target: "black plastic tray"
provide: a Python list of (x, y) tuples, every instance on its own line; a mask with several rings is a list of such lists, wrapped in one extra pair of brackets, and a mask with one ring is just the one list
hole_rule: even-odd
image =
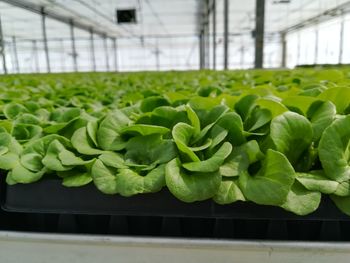
[(318, 210), (311, 214), (306, 216), (298, 216), (282, 209), (278, 207), (257, 205), (251, 202), (238, 202), (228, 205), (219, 205), (210, 200), (199, 202), (189, 203), (185, 203), (178, 200), (168, 191), (164, 189), (158, 193), (137, 195), (130, 197), (123, 197), (119, 195), (107, 195), (99, 192), (93, 184), (76, 188), (68, 188), (61, 185), (61, 181), (52, 179), (48, 179), (30, 184), (19, 184), (11, 186), (3, 185), (2, 190), (2, 207), (5, 211), (12, 212), (43, 213), (76, 214), (103, 215), (156, 216), (171, 217), (191, 217), (245, 219), (294, 220), (345, 220), (349, 221), (350, 217), (340, 212), (329, 198), (324, 197)]

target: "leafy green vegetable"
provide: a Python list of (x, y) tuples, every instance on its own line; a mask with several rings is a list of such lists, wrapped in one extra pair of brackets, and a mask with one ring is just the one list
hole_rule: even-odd
[(220, 185), (219, 189), (213, 199), (216, 203), (223, 205), (224, 204), (229, 204), (238, 201), (244, 201), (246, 200), (242, 192), (239, 187), (237, 180), (238, 179), (235, 179), (231, 180), (223, 180)]
[(311, 191), (315, 191), (326, 194), (331, 194), (335, 192), (339, 186), (339, 183), (335, 181), (331, 180), (328, 179), (322, 172), (318, 171), (317, 173), (313, 172), (314, 173), (297, 173), (296, 176), (296, 180), (300, 183), (307, 189)]
[(281, 205), (281, 207), (298, 215), (306, 215), (311, 213), (315, 211), (318, 207), (320, 203), (321, 199), (321, 193), (316, 191), (312, 191), (308, 190), (301, 185), (300, 183), (296, 182), (292, 187), (290, 191), (287, 196), (286, 202)]
[(286, 156), (292, 164), (296, 164), (299, 159), (301, 155), (311, 144), (313, 136), (313, 132), (312, 127), (309, 121), (304, 117), (296, 113), (290, 112), (286, 112), (273, 119), (271, 123), (271, 128), (270, 136), (276, 150), (286, 155)]
[(83, 186), (91, 182), (92, 180), (92, 178), (90, 174), (88, 173), (82, 173), (76, 172), (74, 175), (65, 177), (64, 176), (62, 184), (67, 187), (78, 187)]
[(246, 199), (262, 205), (281, 205), (286, 202), (288, 194), (294, 182), (295, 173), (293, 168), (285, 156), (278, 152), (271, 149), (267, 151), (265, 159), (262, 162), (262, 166), (256, 174), (250, 175), (247, 171), (240, 174), (239, 181), (240, 187)]
[(339, 182), (342, 182), (350, 179), (350, 166), (349, 162), (350, 158), (350, 116), (346, 116), (336, 120), (324, 131), (320, 140), (319, 147), (319, 157), (323, 168), (326, 174), (329, 178)]
[(336, 109), (333, 103), (332, 103), (328, 101), (324, 102), (317, 101), (312, 104), (311, 105), (307, 112), (307, 115), (310, 120), (313, 130), (313, 141), (317, 142), (320, 138), (324, 130), (332, 123), (335, 118), (336, 114)]
[(223, 165), (220, 166), (220, 172), (222, 176), (229, 177), (234, 177), (239, 175), (247, 170), (250, 164), (252, 164), (264, 158), (264, 154), (260, 150), (258, 143), (256, 141), (252, 140), (238, 147), (234, 148), (230, 156), (226, 160)]
[(166, 165), (166, 174), (165, 178), (166, 180), (166, 184), (171, 193), (175, 196), (182, 201), (187, 202), (202, 201), (210, 198), (214, 196), (218, 190), (220, 186), (221, 180), (221, 176), (218, 171), (214, 172), (202, 173), (197, 173), (195, 172), (190, 174), (181, 168), (181, 164), (179, 159), (174, 159)]
[(337, 111), (337, 113), (343, 114), (349, 105), (350, 97), (350, 88), (348, 87), (335, 87), (326, 90), (318, 96), (318, 98), (323, 100), (332, 102), (336, 107)]
[(10, 134), (3, 132), (1, 133), (0, 134), (0, 143), (1, 147), (0, 160), (0, 169), (9, 170), (13, 169), (17, 164), (19, 161), (19, 155), (22, 150), (22, 147)]
[(136, 194), (145, 193), (152, 193), (160, 191), (165, 185), (165, 164), (160, 165), (152, 170), (144, 176), (141, 175), (130, 169), (121, 169), (118, 173), (116, 177), (116, 181), (118, 193), (119, 193), (123, 196), (131, 196)]
[(225, 142), (215, 154), (211, 157), (210, 158), (203, 161), (196, 162), (184, 163), (182, 165), (186, 170), (196, 172), (214, 172), (218, 170), (223, 162), (228, 157), (231, 152), (232, 148), (231, 144), (227, 142)]
[(129, 140), (126, 146), (125, 160), (132, 163), (149, 165), (156, 164), (161, 164), (167, 162), (176, 157), (176, 149), (174, 143), (170, 140), (163, 140), (160, 134), (155, 134), (151, 135), (143, 136), (138, 136), (133, 138)]
[(0, 88), (0, 167), (9, 185), (31, 183), (48, 178), (59, 179), (64, 187), (82, 187), (92, 182), (99, 191), (106, 194), (119, 194), (126, 197), (138, 194), (154, 193), (165, 187), (177, 198), (185, 202), (194, 202), (210, 199), (219, 204), (224, 205), (239, 201), (250, 201), (263, 205), (274, 205), (298, 215), (306, 215), (316, 210), (320, 203), (322, 195), (329, 195), (341, 211), (349, 215), (350, 177), (350, 76), (348, 67), (329, 69), (260, 70), (228, 71), (207, 71), (143, 73), (90, 73), (30, 75), (8, 75), (2, 77)]
[(191, 126), (185, 123), (178, 123), (178, 124), (174, 126), (173, 130), (172, 135), (179, 151), (187, 155), (188, 158), (193, 161), (200, 161), (200, 159), (188, 145), (190, 141), (194, 134), (194, 128)]
[(122, 138), (120, 132), (121, 134), (122, 129), (128, 125), (130, 121), (128, 117), (125, 114), (118, 110), (114, 110), (114, 111), (108, 114), (101, 122), (98, 128), (97, 133), (97, 137), (98, 145), (104, 150), (112, 150), (116, 151), (121, 150), (125, 148), (125, 142)]
[(116, 170), (114, 169), (110, 169), (100, 160), (96, 160), (92, 168), (91, 172), (94, 184), (100, 191), (106, 194), (114, 194), (118, 193), (116, 177)]
[(73, 146), (79, 153), (89, 155), (97, 155), (103, 153), (103, 151), (98, 149), (94, 148), (92, 140), (88, 137), (87, 129), (86, 127), (82, 127), (75, 131), (71, 139), (72, 144)]
[(340, 210), (344, 213), (350, 216), (350, 196), (348, 196), (344, 197), (335, 195), (331, 195), (331, 198), (332, 200), (339, 209)]

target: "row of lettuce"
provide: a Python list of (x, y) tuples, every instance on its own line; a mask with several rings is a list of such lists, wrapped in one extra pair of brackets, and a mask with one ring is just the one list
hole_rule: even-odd
[(128, 197), (138, 194), (155, 193), (166, 187), (177, 198), (185, 202), (192, 202), (212, 199), (219, 204), (229, 204), (238, 201), (251, 201), (258, 204), (278, 206), (299, 215), (306, 215), (316, 210), (320, 204), (322, 195), (328, 195), (343, 212), (350, 215), (350, 78), (347, 70), (304, 70), (287, 71), (185, 72), (121, 74), (83, 74), (10, 76), (0, 80), (0, 108), (1, 112), (0, 129), (0, 169), (7, 171), (6, 182), (11, 185), (19, 183), (32, 183), (42, 179), (59, 178), (65, 187), (78, 187), (92, 183), (104, 194), (118, 194)]

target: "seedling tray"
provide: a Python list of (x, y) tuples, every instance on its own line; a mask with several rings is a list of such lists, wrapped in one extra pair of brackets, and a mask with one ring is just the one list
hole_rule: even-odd
[(2, 191), (2, 207), (5, 211), (12, 212), (41, 213), (78, 214), (101, 215), (159, 216), (180, 217), (224, 218), (239, 219), (298, 220), (350, 220), (350, 217), (340, 212), (328, 197), (323, 198), (319, 208), (314, 212), (306, 216), (298, 216), (282, 209), (278, 207), (257, 205), (251, 202), (238, 202), (228, 205), (219, 205), (210, 200), (192, 203), (184, 203), (175, 198), (168, 190), (164, 189), (158, 193), (137, 195), (130, 197), (123, 197), (119, 195), (107, 195), (99, 192), (93, 184), (75, 188), (68, 188), (61, 185), (61, 181), (53, 179), (48, 179), (30, 184), (19, 184), (11, 186), (3, 184)]

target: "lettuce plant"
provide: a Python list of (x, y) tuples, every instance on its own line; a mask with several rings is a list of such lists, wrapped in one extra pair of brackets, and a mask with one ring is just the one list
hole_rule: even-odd
[(350, 216), (350, 109), (349, 68), (325, 70), (318, 69), (272, 70), (262, 71), (258, 70), (214, 72), (210, 71), (110, 74), (106, 73), (62, 74), (8, 76), (2, 78), (0, 88), (0, 168), (4, 173), (8, 184), (27, 184), (50, 179), (60, 180), (65, 187), (81, 187), (91, 183), (104, 194), (128, 196), (154, 193), (164, 189), (183, 202), (199, 202), (210, 198), (219, 205), (227, 205), (237, 202), (253, 202), (260, 205), (277, 206), (299, 215), (306, 215), (316, 210), (320, 204), (322, 195), (330, 196), (340, 210)]

